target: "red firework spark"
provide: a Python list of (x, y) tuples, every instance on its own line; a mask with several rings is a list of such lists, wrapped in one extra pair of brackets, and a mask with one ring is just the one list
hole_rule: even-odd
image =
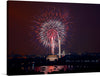
[(40, 42), (45, 46), (50, 47), (54, 47), (52, 48), (58, 47), (58, 35), (61, 40), (61, 44), (63, 44), (66, 36), (69, 29), (69, 24), (68, 26), (69, 22), (69, 17), (68, 12), (64, 11), (66, 10), (56, 9), (55, 7), (53, 8), (49, 8), (44, 10), (42, 14), (37, 18), (33, 21), (37, 24), (39, 25), (36, 25), (37, 29), (35, 31), (37, 35), (37, 40), (38, 38)]

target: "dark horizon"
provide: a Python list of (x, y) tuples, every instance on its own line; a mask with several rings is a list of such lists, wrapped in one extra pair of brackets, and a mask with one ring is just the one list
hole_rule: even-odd
[(38, 2), (16, 1), (8, 1), (7, 4), (7, 14), (8, 18), (7, 25), (7, 35), (8, 33), (7, 42), (8, 40), (7, 44), (8, 54), (9, 56), (13, 51), (13, 54), (30, 55), (32, 54), (37, 55), (45, 55), (49, 53), (50, 55), (50, 48), (48, 48), (44, 47), (41, 43), (40, 44), (37, 38), (36, 40), (36, 34), (33, 29), (32, 31), (31, 25), (35, 27), (34, 20), (33, 16), (40, 16), (41, 14), (41, 9), (47, 8), (48, 6), (52, 7), (56, 7), (61, 9), (65, 8), (72, 20), (72, 25), (71, 32), (72, 36), (71, 40), (68, 41), (71, 43), (67, 44), (67, 40), (66, 38), (65, 45), (62, 45), (63, 51), (64, 49), (66, 53), (71, 52), (83, 53), (86, 52), (100, 52), (100, 35), (99, 37), (100, 32), (99, 28), (100, 28), (100, 8), (100, 4), (85, 4), (67, 3), (54, 3)]

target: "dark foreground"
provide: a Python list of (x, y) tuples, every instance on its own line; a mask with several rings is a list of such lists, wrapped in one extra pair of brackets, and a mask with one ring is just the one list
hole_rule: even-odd
[(59, 59), (54, 61), (50, 61), (46, 60), (46, 57), (42, 56), (44, 57), (28, 57), (24, 58), (20, 57), (14, 57), (12, 58), (8, 57), (7, 70), (7, 74), (10, 75), (22, 75), (29, 74), (27, 75), (38, 74), (50, 74), (65, 73), (70, 73), (85, 72), (100, 72), (100, 54), (90, 54), (78, 55), (74, 54), (72, 55), (66, 55), (63, 57)]

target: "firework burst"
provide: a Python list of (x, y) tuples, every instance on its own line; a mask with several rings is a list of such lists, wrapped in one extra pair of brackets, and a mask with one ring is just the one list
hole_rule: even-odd
[(44, 46), (48, 47), (52, 47), (54, 49), (56, 47), (58, 47), (58, 39), (62, 40), (61, 41), (61, 44), (63, 44), (66, 36), (67, 36), (68, 28), (69, 30), (69, 24), (68, 26), (69, 22), (69, 19), (68, 12), (65, 12), (64, 10), (52, 8), (48, 8), (50, 9), (46, 9), (45, 11), (42, 12), (44, 13), (40, 14), (42, 15), (38, 17), (36, 21), (35, 19), (35, 23), (37, 24), (37, 30), (35, 31), (37, 35), (37, 39), (39, 39), (39, 40)]
[(50, 20), (45, 22), (44, 22), (41, 27), (39, 35), (40, 35), (41, 42), (44, 44), (42, 45), (49, 46), (50, 48), (51, 44), (51, 38), (53, 38), (54, 42), (54, 46), (57, 47), (58, 45), (58, 37), (60, 37), (62, 41), (62, 44), (66, 34), (65, 28), (63, 23), (57, 20)]

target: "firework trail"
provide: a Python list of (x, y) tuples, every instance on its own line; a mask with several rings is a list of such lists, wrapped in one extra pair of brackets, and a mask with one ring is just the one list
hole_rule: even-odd
[(52, 53), (53, 54), (54, 54), (54, 50), (57, 46), (58, 48), (58, 39), (62, 40), (61, 41), (61, 44), (63, 44), (69, 28), (69, 24), (68, 26), (69, 21), (67, 20), (69, 20), (68, 11), (67, 13), (63, 13), (66, 12), (61, 10), (62, 9), (48, 8), (50, 9), (46, 9), (40, 17), (36, 20), (35, 21), (36, 24), (38, 24), (37, 29), (35, 32), (37, 33), (37, 37), (42, 44), (46, 47), (51, 47)]

